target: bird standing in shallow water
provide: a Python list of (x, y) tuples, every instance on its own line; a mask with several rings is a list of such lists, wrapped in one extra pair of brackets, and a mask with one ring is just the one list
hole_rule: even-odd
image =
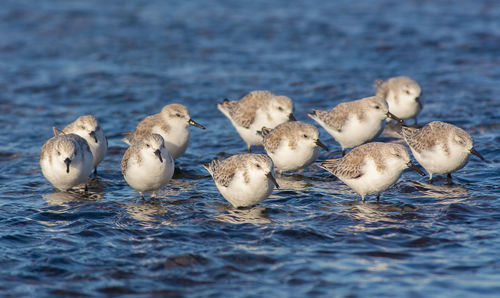
[(466, 131), (454, 125), (438, 121), (433, 121), (418, 129), (406, 127), (402, 128), (403, 137), (410, 148), (414, 157), (429, 175), (429, 182), (432, 184), (433, 174), (447, 174), (448, 180), (451, 184), (451, 173), (459, 170), (467, 164), (470, 154), (474, 154), (484, 161), (485, 159), (473, 148), (473, 139)]
[(355, 148), (341, 158), (331, 159), (323, 161), (320, 167), (330, 172), (346, 184), (360, 195), (364, 202), (366, 194), (377, 193), (377, 201), (379, 200), (380, 192), (386, 189), (397, 181), (401, 175), (402, 171), (407, 168), (411, 168), (422, 175), (426, 175), (411, 162), (409, 153), (403, 145), (388, 143), (372, 142)]
[(73, 133), (78, 135), (86, 140), (89, 146), (93, 156), (94, 175), (97, 175), (97, 166), (104, 158), (106, 154), (108, 147), (108, 142), (106, 137), (97, 119), (92, 115), (85, 115), (79, 117), (73, 122), (65, 127), (62, 131), (63, 133), (68, 134)]
[(192, 120), (188, 110), (185, 106), (178, 104), (170, 104), (165, 106), (164, 106), (160, 113), (149, 116), (144, 119), (137, 125), (136, 129), (123, 139), (123, 141), (130, 145), (141, 141), (142, 138), (148, 135), (155, 133), (160, 135), (164, 138), (165, 145), (173, 159), (176, 159), (183, 155), (189, 145), (190, 137), (190, 132), (187, 126), (192, 125), (205, 130), (205, 127)]
[(273, 128), (282, 123), (295, 120), (293, 113), (293, 104), (290, 98), (276, 95), (268, 91), (253, 91), (237, 101), (224, 100), (224, 102), (217, 104), (218, 108), (230, 121), (244, 141), (247, 143), (247, 149), (249, 153), (252, 145), (263, 145), (262, 138), (258, 133), (263, 127)]
[(401, 120), (389, 112), (387, 102), (382, 98), (374, 96), (348, 102), (341, 103), (329, 111), (319, 110), (315, 110), (307, 115), (314, 120), (324, 128), (341, 146), (343, 157), (345, 154), (345, 149), (355, 147), (370, 141), (377, 137), (383, 130), (385, 126), (385, 119), (390, 118), (400, 121)]
[(383, 98), (387, 101), (390, 113), (403, 120), (410, 119), (414, 119), (415, 125), (417, 122), (417, 116), (422, 109), (422, 105), (420, 99), (421, 93), (421, 89), (418, 83), (408, 77), (402, 76), (391, 78), (385, 81), (381, 80), (376, 80), (374, 86), (376, 92), (376, 96)]
[(40, 164), (44, 177), (56, 188), (60, 190), (65, 191), (77, 186), (85, 184), (85, 191), (87, 188), (86, 184), (93, 167), (93, 157), (87, 142), (82, 138), (75, 134), (60, 134), (51, 138), (42, 146), (40, 158)]
[(153, 192), (154, 198), (154, 192), (167, 185), (174, 173), (174, 162), (165, 145), (163, 138), (158, 134), (153, 134), (143, 137), (141, 141), (128, 148), (123, 157), (121, 164), (122, 173), (127, 183), (139, 192), (142, 198), (144, 198), (143, 192)]
[(276, 181), (271, 158), (264, 154), (255, 154), (247, 153), (245, 154), (237, 154), (229, 157), (223, 161), (215, 160), (204, 165), (205, 169), (210, 173), (218, 189), (225, 199), (235, 207), (245, 207), (254, 205), (259, 203), (268, 197), (271, 193), (274, 187), (280, 188)]
[(315, 161), (319, 155), (321, 148), (328, 152), (328, 148), (320, 141), (318, 129), (313, 125), (297, 121), (283, 123), (272, 129), (263, 128), (262, 131), (264, 148), (269, 156), (271, 157), (276, 168), (279, 173), (286, 171), (297, 170), (305, 168)]

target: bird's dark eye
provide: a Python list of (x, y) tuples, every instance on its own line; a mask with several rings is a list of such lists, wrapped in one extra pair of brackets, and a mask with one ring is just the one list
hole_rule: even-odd
[(81, 125), (80, 127), (81, 129), (85, 129), (85, 126)]
[(306, 134), (303, 135), (304, 138), (308, 138), (308, 135)]
[(60, 156), (61, 155), (60, 151), (57, 151), (57, 155)]
[(259, 168), (261, 167), (260, 164), (256, 164), (256, 167)]
[(285, 110), (281, 107), (281, 106), (277, 108), (281, 111)]
[(409, 90), (404, 91), (407, 92), (405, 93), (409, 95), (410, 93), (410, 91)]
[(377, 104), (375, 107), (375, 109), (379, 109), (380, 108)]
[(148, 144), (145, 145), (149, 148), (151, 146)]
[(176, 113), (177, 118), (178, 117), (181, 117), (181, 114), (180, 113)]

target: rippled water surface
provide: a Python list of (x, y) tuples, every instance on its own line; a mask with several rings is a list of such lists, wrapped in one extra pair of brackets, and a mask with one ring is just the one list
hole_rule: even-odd
[[(0, 122), (4, 131), (0, 136), (0, 294), (18, 296), (114, 295), (118, 294), (188, 296), (436, 296), (465, 297), (500, 294), (500, 145), (500, 4), (496, 1), (342, 1), (144, 1), (29, 1), (3, 0), (0, 12)], [(253, 89), (267, 89), (293, 98), (297, 119), (312, 123), (305, 114), (314, 108), (328, 109), (340, 102), (372, 95), (374, 79), (406, 74), (421, 83), (424, 108), (418, 121), (443, 120), (463, 127), (475, 138), (475, 147), (489, 162), (472, 157), (468, 165), (454, 175), (454, 184), (449, 186), (443, 176), (432, 186), (415, 173), (406, 170), (398, 183), (383, 193), (379, 204), (372, 195), (364, 205), (355, 193), (321, 169), (311, 166), (302, 173), (289, 173), (278, 181), (283, 187), (258, 206), (243, 210), (232, 210), (201, 165), (219, 155), (241, 152), (247, 148), (215, 104), (224, 98), (237, 99)], [(121, 176), (119, 164), (126, 147), (119, 134), (133, 129), (140, 119), (175, 101), (189, 107), (192, 118), (208, 128), (204, 131), (192, 127), (192, 142), (186, 154), (176, 162), (182, 171), (157, 200), (141, 201)], [(40, 147), (52, 134), (52, 125), (61, 128), (81, 115), (90, 113), (97, 116), (109, 138), (110, 150), (100, 168), (100, 176), (90, 182), (90, 195), (56, 192), (41, 174), (38, 163)], [(338, 155), (339, 147), (322, 128), (322, 140)]]

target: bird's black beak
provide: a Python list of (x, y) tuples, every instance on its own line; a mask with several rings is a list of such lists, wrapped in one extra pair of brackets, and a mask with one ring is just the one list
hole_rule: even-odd
[(289, 117), (289, 121), (296, 121), (296, 119), (293, 114), (294, 113), (290, 113)]
[(155, 154), (159, 159), (162, 164), (163, 161), (161, 154), (161, 151), (158, 149), (154, 152)]
[(191, 119), (189, 119), (188, 123), (191, 125), (198, 127), (198, 128), (205, 129), (205, 127)]
[(414, 164), (412, 162), (408, 162), (407, 165), (410, 168), (414, 170), (418, 173), (423, 176), (425, 176), (425, 173), (419, 168)]
[(424, 108), (423, 107), (423, 105), (421, 101), (420, 100), (420, 96), (418, 97), (416, 97), (415, 100), (418, 104), (420, 109)]
[(329, 150), (327, 146), (322, 143), (318, 138), (316, 141), (316, 145), (320, 147), (326, 151), (327, 152), (329, 152)]
[(71, 159), (67, 158), (64, 160), (64, 162), (66, 165), (66, 172), (69, 173), (71, 161)]
[(97, 142), (98, 144), (98, 141), (95, 131), (93, 131), (89, 133), (90, 136), (94, 138), (96, 144)]
[(395, 120), (399, 122), (400, 123), (404, 123), (404, 121), (393, 114), (389, 112), (388, 111), (386, 115), (388, 119), (389, 118), (390, 118)]
[(271, 180), (278, 190), (279, 188), (279, 186), (277, 182), (271, 172), (270, 171), (267, 175), (266, 173), (267, 178)]
[(480, 158), (481, 160), (485, 161), (485, 159), (481, 156), (483, 155), (480, 155), (473, 147), (470, 151), (470, 152)]

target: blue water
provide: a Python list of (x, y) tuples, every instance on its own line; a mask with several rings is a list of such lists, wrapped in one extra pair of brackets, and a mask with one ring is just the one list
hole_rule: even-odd
[[(0, 295), (4, 296), (57, 296), (90, 295), (255, 297), (318, 296), (466, 297), (499, 295), (500, 291), (500, 9), (499, 1), (347, 1), (228, 1), (145, 1), (65, 1), (5, 0), (0, 11), (0, 124), (4, 131), (0, 136)], [(415, 173), (406, 170), (398, 183), (383, 193), (379, 204), (372, 195), (364, 205), (353, 191), (316, 166), (301, 172), (288, 174), (279, 181), (282, 187), (254, 209), (232, 211), (201, 164), (218, 156), (245, 151), (246, 146), (215, 105), (224, 98), (236, 99), (255, 89), (267, 89), (293, 98), (297, 119), (312, 123), (305, 115), (314, 108), (327, 110), (340, 102), (373, 95), (373, 80), (397, 75), (408, 75), (422, 85), (424, 106), (419, 123), (441, 120), (461, 126), (473, 135), (476, 148), (489, 162), (472, 157), (468, 165), (454, 175), (454, 185), (448, 185), (442, 176), (432, 186)], [(193, 119), (207, 127), (205, 131), (193, 128), (191, 147), (176, 164), (183, 170), (157, 200), (144, 201), (123, 181), (119, 166), (125, 147), (118, 134), (132, 130), (140, 119), (175, 101), (189, 107)], [(52, 125), (61, 128), (81, 115), (90, 113), (99, 118), (111, 144), (109, 153), (101, 165), (99, 178), (90, 182), (90, 195), (59, 193), (44, 179), (39, 168), (39, 149), (52, 134)], [(340, 148), (322, 128), (322, 139), (337, 155)]]

